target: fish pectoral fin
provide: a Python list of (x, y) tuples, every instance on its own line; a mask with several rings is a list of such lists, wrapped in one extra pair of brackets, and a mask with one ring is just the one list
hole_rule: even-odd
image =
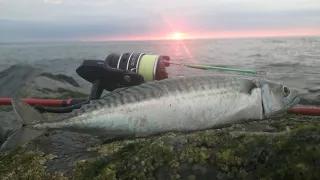
[(47, 117), (44, 116), (31, 106), (23, 101), (19, 99), (12, 99), (12, 106), (14, 110), (19, 117), (19, 120), (25, 125), (30, 125), (35, 124), (41, 122), (43, 122), (47, 120)]
[(5, 143), (3, 143), (0, 149), (0, 151), (5, 151), (13, 148), (17, 146), (21, 146), (28, 142), (29, 141), (34, 139), (42, 135), (45, 131), (38, 130), (34, 129), (32, 129), (26, 126), (27, 127), (23, 127), (18, 130), (9, 137)]
[(240, 87), (240, 92), (245, 93), (251, 95), (254, 90), (259, 88), (257, 84), (255, 82), (248, 80), (243, 80), (240, 85), (241, 89)]

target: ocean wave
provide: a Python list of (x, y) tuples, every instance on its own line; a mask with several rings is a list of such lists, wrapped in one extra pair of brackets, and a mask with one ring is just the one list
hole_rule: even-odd
[(318, 53), (312, 52), (314, 53), (307, 53), (309, 54), (303, 53), (305, 54), (299, 54), (294, 56), (295, 58), (303, 60), (306, 59), (316, 59), (320, 60), (320, 52)]
[(280, 43), (287, 43), (285, 41), (281, 40), (272, 40), (271, 42), (275, 44)]
[(264, 57), (266, 56), (261, 54), (257, 53), (259, 54), (255, 54), (247, 56), (248, 57)]
[(278, 63), (271, 63), (267, 64), (268, 66), (275, 67), (290, 67), (305, 66), (300, 63), (285, 62), (280, 62)]
[(316, 87), (314, 88), (310, 88), (308, 91), (311, 93), (320, 93), (320, 87)]
[(314, 106), (320, 106), (320, 97), (317, 98), (319, 99), (314, 99), (301, 97), (300, 100), (299, 105)]

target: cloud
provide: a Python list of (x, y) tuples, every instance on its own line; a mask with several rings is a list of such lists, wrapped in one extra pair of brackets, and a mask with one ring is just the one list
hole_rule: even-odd
[(0, 30), (0, 40), (27, 39), (77, 39), (95, 37), (136, 36), (141, 36), (151, 34), (163, 34), (178, 31), (194, 33), (222, 31), (243, 31), (289, 29), (319, 29), (320, 9), (320, 0), (271, 0), (267, 1), (257, 0), (204, 0), (200, 1), (186, 0), (96, 0), (0, 0), (2, 3), (0, 7), (0, 19), (2, 27)]
[(55, 4), (60, 4), (64, 1), (60, 0), (44, 0), (45, 3), (49, 3), (50, 5), (50, 3)]
[(188, 0), (177, 0), (173, 1), (169, 0), (89, 0), (7, 0), (6, 5), (0, 8), (0, 17), (7, 17), (13, 19), (36, 20), (69, 19), (73, 19), (80, 16), (85, 17), (115, 17), (147, 16), (155, 13), (168, 15), (183, 16), (204, 14), (237, 13), (259, 13), (263, 12), (270, 13), (286, 11), (310, 11), (320, 10), (320, 1), (316, 0), (271, 0), (267, 1), (257, 0), (204, 0), (200, 1)]

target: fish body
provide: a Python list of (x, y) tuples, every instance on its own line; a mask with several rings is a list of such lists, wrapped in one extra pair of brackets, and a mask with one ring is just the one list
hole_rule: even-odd
[(242, 121), (263, 119), (284, 114), (286, 110), (296, 105), (299, 101), (296, 92), (292, 91), (288, 88), (278, 83), (258, 78), (239, 76), (213, 75), (206, 75), (202, 76), (184, 77), (151, 82), (117, 91), (102, 99), (94, 100), (81, 108), (70, 113), (66, 116), (52, 122), (25, 103), (19, 100), (12, 100), (13, 107), (25, 126), (12, 136), (11, 141), (19, 139), (20, 133), (34, 132), (28, 140), (39, 136), (44, 132), (52, 130), (59, 130), (84, 133), (96, 136), (117, 137), (144, 137), (169, 132), (189, 132), (210, 129), (219, 125), (242, 122)]

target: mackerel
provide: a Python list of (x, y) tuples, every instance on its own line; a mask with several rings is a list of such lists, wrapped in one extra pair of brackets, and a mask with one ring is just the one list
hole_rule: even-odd
[(106, 97), (98, 100), (94, 100), (80, 108), (72, 112), (53, 121), (41, 114), (26, 103), (18, 99), (13, 99), (12, 104), (16, 113), (20, 118), (22, 125), (2, 146), (1, 149), (6, 149), (16, 145), (20, 145), (40, 136), (47, 131), (58, 130), (89, 134), (94, 136), (113, 137), (145, 137), (170, 132), (190, 132), (210, 129), (216, 126), (233, 123), (237, 123), (249, 120), (256, 120), (270, 118), (285, 114), (288, 109), (294, 107), (299, 101), (296, 91), (291, 90), (287, 87), (279, 83), (263, 79), (253, 77), (222, 75), (201, 75), (203, 76), (184, 77), (155, 81), (123, 89), (113, 93), (112, 92)]

